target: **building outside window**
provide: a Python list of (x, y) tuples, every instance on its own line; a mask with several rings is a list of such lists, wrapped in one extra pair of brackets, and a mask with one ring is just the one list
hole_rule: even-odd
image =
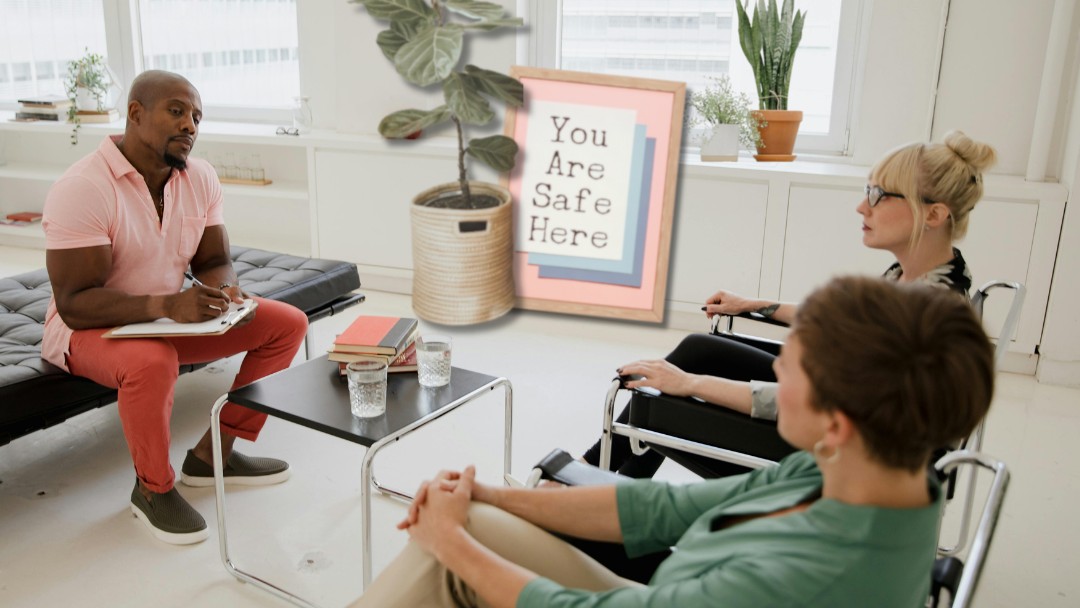
[[(560, 0), (557, 34), (546, 30), (539, 35), (557, 37), (555, 66), (565, 69), (687, 82), (688, 93), (706, 86), (710, 77), (728, 74), (738, 90), (746, 92), (756, 105), (757, 99), (752, 71), (739, 45), (736, 0)], [(850, 79), (850, 56), (838, 65), (838, 50), (850, 54), (854, 41), (840, 38), (842, 29), (848, 38), (854, 38), (855, 15), (844, 16), (841, 12), (857, 13), (860, 3), (854, 0), (796, 0), (795, 7), (808, 13), (792, 74), (789, 108), (804, 111), (799, 142), (811, 142), (809, 148), (838, 153), (843, 147)], [(755, 2), (751, 0), (748, 12), (752, 17)]]
[[(0, 103), (11, 103), (23, 97), (62, 93), (68, 63), (90, 51), (106, 55), (115, 72), (124, 74), (117, 57), (109, 56), (110, 49), (116, 54), (139, 58), (133, 73), (145, 69), (162, 69), (181, 73), (199, 89), (208, 116), (215, 116), (211, 108), (220, 108), (227, 118), (244, 118), (246, 109), (289, 108), (300, 93), (296, 0), (140, 0), (134, 4), (121, 0), (0, 0)], [(111, 25), (106, 16), (121, 14), (130, 9), (135, 29)], [(123, 84), (127, 88), (133, 72)]]

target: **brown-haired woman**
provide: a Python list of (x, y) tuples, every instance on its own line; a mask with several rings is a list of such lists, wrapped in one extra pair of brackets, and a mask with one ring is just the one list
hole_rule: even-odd
[[(960, 131), (951, 131), (940, 144), (911, 143), (891, 151), (871, 169), (864, 197), (855, 208), (862, 217), (863, 244), (870, 248), (888, 250), (897, 260), (884, 274), (884, 278), (900, 282), (925, 282), (967, 295), (972, 280), (963, 257), (953, 243), (965, 236), (971, 212), (983, 194), (983, 172), (995, 162), (995, 152), (990, 146), (972, 140)], [(642, 360), (623, 365), (617, 373), (644, 377), (626, 384), (630, 388), (651, 387), (671, 396), (691, 396), (761, 419), (776, 419), (775, 378), (772, 373), (773, 355), (755, 348), (707, 334), (691, 334), (663, 360)], [(743, 297), (726, 291), (719, 291), (706, 301), (706, 316), (756, 312), (790, 324), (798, 305)], [(654, 450), (634, 457), (625, 436), (613, 437), (611, 468), (631, 477), (652, 477), (664, 458)], [(702, 458), (687, 456), (688, 463), (701, 465), (695, 469), (717, 475), (730, 469)], [(599, 464), (599, 440), (584, 455), (585, 462)], [(620, 414), (619, 422), (627, 422), (628, 408)]]
[[(412, 541), (364, 594), (360, 606), (624, 607), (653, 605), (682, 607), (833, 606), (922, 607), (928, 594), (942, 496), (936, 481), (926, 471), (932, 448), (968, 435), (988, 409), (993, 389), (993, 352), (980, 323), (964, 300), (925, 285), (900, 285), (873, 278), (842, 278), (812, 293), (797, 311), (791, 336), (775, 365), (779, 380), (780, 435), (801, 450), (772, 467), (737, 476), (676, 486), (644, 479), (615, 486), (520, 489), (477, 484), (472, 466), (463, 473), (445, 472), (423, 485), (400, 528), (407, 529)], [(548, 532), (622, 544), (631, 556), (677, 547), (644, 586), (621, 578)]]

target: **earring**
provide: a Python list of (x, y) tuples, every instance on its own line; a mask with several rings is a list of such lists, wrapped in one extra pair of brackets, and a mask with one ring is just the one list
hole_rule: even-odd
[(928, 224), (924, 224), (924, 231), (929, 231), (930, 229), (930, 225)]
[(825, 464), (833, 465), (840, 459), (841, 451), (839, 447), (834, 448), (834, 452), (830, 456), (826, 457), (823, 456), (825, 445), (824, 440), (819, 440), (813, 447), (813, 453), (816, 459)]

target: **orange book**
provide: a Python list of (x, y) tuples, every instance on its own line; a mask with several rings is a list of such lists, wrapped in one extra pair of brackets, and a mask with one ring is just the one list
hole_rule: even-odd
[(413, 340), (418, 326), (417, 319), (411, 318), (368, 316), (360, 316), (342, 333), (335, 340), (331, 351), (338, 353), (373, 354), (395, 357)]

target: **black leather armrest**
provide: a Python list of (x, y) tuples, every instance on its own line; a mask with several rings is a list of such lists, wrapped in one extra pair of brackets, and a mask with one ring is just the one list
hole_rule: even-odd
[(541, 460), (535, 467), (542, 471), (542, 477), (572, 486), (605, 485), (630, 481), (630, 478), (619, 475), (579, 461), (563, 450), (555, 449)]

